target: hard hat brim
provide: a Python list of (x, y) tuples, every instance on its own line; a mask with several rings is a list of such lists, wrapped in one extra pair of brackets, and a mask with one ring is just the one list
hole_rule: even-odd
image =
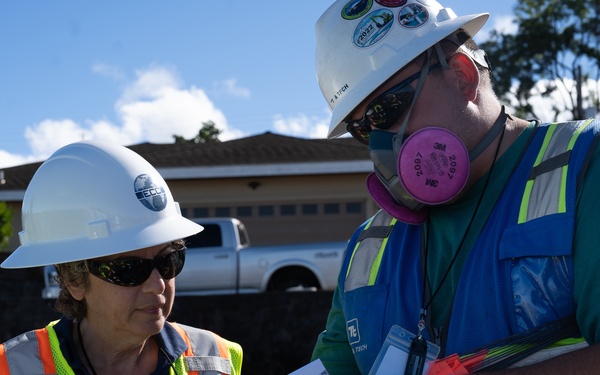
[[(71, 262), (107, 256), (154, 246), (185, 238), (200, 232), (204, 229), (201, 225), (183, 217), (167, 217), (148, 225), (133, 227), (113, 233), (108, 237), (93, 239), (82, 237), (58, 241), (54, 244), (47, 242), (41, 245), (34, 244), (18, 247), (0, 266), (9, 269), (34, 267)], [(115, 243), (129, 244), (127, 247), (115, 247)]]

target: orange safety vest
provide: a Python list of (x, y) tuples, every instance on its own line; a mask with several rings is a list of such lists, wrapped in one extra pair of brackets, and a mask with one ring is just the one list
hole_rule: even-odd
[[(30, 331), (14, 338), (0, 345), (0, 375), (10, 375), (12, 370), (14, 375), (29, 374), (74, 374), (64, 359), (54, 357), (53, 351), (60, 353), (57, 340), (52, 340), (52, 335), (56, 337), (52, 326), (57, 322), (52, 322), (45, 328)], [(212, 371), (228, 375), (241, 375), (242, 350), (240, 345), (227, 340), (209, 331), (203, 330), (174, 323), (170, 323), (187, 344), (187, 349), (173, 364), (177, 369), (177, 373), (192, 375), (199, 375), (201, 371)]]

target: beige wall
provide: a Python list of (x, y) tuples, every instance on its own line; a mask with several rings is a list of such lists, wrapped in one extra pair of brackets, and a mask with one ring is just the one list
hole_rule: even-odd
[[(253, 245), (261, 245), (329, 241), (343, 241), (349, 239), (356, 227), (373, 214), (377, 208), (369, 197), (365, 187), (366, 174), (347, 174), (345, 175), (327, 175), (274, 177), (168, 181), (169, 185), (175, 198), (179, 202), (187, 217), (197, 216), (195, 209), (200, 209), (206, 217), (222, 216), (218, 213), (229, 207), (229, 216), (237, 217), (246, 225)], [(294, 206), (296, 212), (292, 215), (282, 215), (282, 206)], [(250, 216), (238, 215), (238, 207), (252, 211)], [(316, 207), (316, 213), (303, 214), (305, 204), (311, 208)], [(260, 215), (260, 207), (273, 210), (272, 215)], [(361, 207), (360, 211), (346, 212), (349, 204), (354, 210), (358, 203)], [(337, 205), (339, 209), (338, 213), (326, 211)]]

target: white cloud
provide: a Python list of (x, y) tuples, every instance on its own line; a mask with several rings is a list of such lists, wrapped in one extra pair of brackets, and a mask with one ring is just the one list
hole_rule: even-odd
[(0, 150), (0, 168), (4, 168), (14, 166), (35, 162), (40, 160), (31, 155), (27, 156), (13, 154), (9, 153), (3, 150)]
[[(544, 122), (557, 121), (568, 121), (572, 120), (572, 113), (569, 108), (572, 106), (570, 97), (575, 91), (575, 81), (570, 79), (564, 79), (564, 85), (560, 82), (556, 82), (557, 90), (553, 91), (550, 95), (541, 95), (546, 91), (545, 87), (549, 84), (549, 80), (541, 80), (537, 82), (533, 90), (533, 96), (530, 100), (536, 116), (538, 116), (540, 121)], [(596, 90), (600, 83), (593, 80), (588, 80), (582, 87), (582, 94), (584, 98), (598, 97), (598, 92), (591, 94), (590, 90)], [(514, 95), (515, 90), (514, 86), (511, 90), (512, 97), (510, 105), (516, 106), (517, 102)], [(592, 104), (584, 102), (584, 108)], [(590, 115), (594, 115), (592, 112)]]
[(47, 119), (34, 126), (28, 126), (25, 130), (25, 137), (36, 159), (44, 159), (57, 149), (69, 143), (91, 138), (91, 132), (83, 128), (73, 121), (69, 119), (57, 120)]
[(518, 25), (514, 22), (515, 18), (514, 15), (498, 15), (490, 19), (479, 32), (475, 35), (474, 40), (479, 44), (480, 44), (490, 39), (490, 35), (492, 31), (496, 31), (503, 34), (515, 34), (518, 30)]
[(329, 118), (319, 118), (315, 116), (309, 117), (303, 114), (296, 115), (298, 116), (284, 117), (280, 115), (275, 116), (273, 123), (273, 128), (279, 133), (306, 138), (326, 138), (327, 136), (329, 125)]
[[(59, 148), (67, 144), (84, 139), (107, 140), (125, 145), (129, 145), (143, 142), (162, 143), (173, 143), (173, 135), (179, 135), (188, 138), (194, 137), (206, 121), (213, 121), (221, 132), (220, 139), (224, 141), (245, 136), (242, 131), (229, 128), (226, 117), (223, 112), (216, 107), (203, 90), (192, 86), (187, 88), (183, 87), (175, 71), (162, 66), (154, 66), (136, 72), (136, 79), (124, 88), (115, 105), (118, 123), (103, 119), (88, 120), (82, 125), (70, 119), (46, 119), (25, 129), (25, 137), (32, 151), (32, 156), (6, 155), (0, 154), (0, 166), (18, 165), (24, 162), (44, 160)], [(92, 69), (101, 74), (117, 76), (118, 71), (106, 66), (97, 65)]]
[(216, 95), (225, 95), (233, 97), (249, 98), (251, 95), (250, 89), (245, 88), (237, 85), (237, 79), (233, 78), (222, 81), (213, 83), (213, 93)]
[(175, 70), (162, 66), (152, 66), (151, 68), (135, 71), (136, 80), (124, 88), (122, 95), (117, 102), (117, 107), (128, 103), (146, 100), (159, 97), (164, 90), (173, 89), (179, 90), (181, 86), (180, 80)]
[(514, 15), (507, 15), (501, 16), (496, 17), (493, 24), (493, 28), (503, 34), (508, 34), (512, 35), (516, 34), (518, 30), (518, 26), (515, 22), (514, 23), (515, 19)]
[(125, 79), (125, 75), (119, 67), (103, 63), (97, 63), (92, 66), (92, 70), (93, 72), (102, 76), (108, 77), (117, 81), (121, 81)]

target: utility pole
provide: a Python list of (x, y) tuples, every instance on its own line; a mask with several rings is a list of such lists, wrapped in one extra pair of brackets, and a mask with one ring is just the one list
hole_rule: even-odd
[(584, 119), (585, 115), (583, 108), (582, 84), (582, 74), (581, 65), (578, 65), (575, 69), (576, 93), (576, 106), (574, 112), (574, 120)]

